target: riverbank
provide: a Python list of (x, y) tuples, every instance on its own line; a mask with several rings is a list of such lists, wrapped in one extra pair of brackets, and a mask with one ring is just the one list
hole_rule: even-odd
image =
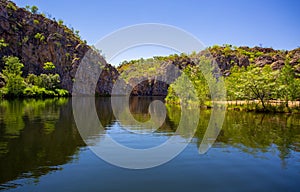
[(226, 106), (227, 110), (246, 111), (260, 112), (271, 113), (300, 113), (300, 101), (288, 101), (288, 102), (280, 100), (270, 100), (265, 102), (265, 107), (263, 107), (263, 106), (259, 100), (253, 100), (249, 101), (241, 100), (237, 100), (235, 101), (226, 101)]
[[(231, 111), (233, 110), (236, 111), (257, 112), (262, 113), (300, 113), (300, 101), (290, 101), (286, 102), (281, 100), (275, 100), (265, 101), (265, 107), (263, 107), (263, 106), (259, 100), (253, 100), (249, 101), (243, 100), (237, 100), (235, 101), (206, 101), (201, 105), (194, 103), (189, 102), (189, 105), (196, 106), (196, 105), (203, 109), (210, 109), (215, 107), (220, 108), (226, 108), (226, 110)], [(177, 102), (172, 102), (166, 101), (167, 106), (168, 105), (175, 105), (179, 106), (181, 105), (179, 101)]]

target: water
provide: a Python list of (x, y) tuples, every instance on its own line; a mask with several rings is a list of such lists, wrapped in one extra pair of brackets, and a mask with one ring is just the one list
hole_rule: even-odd
[[(158, 191), (298, 191), (300, 186), (300, 115), (274, 114), (261, 114), (230, 111), (226, 113), (224, 124), (216, 142), (210, 150), (203, 155), (199, 155), (198, 148), (209, 120), (210, 110), (201, 110), (200, 124), (192, 141), (182, 153), (168, 163), (158, 167), (142, 170), (133, 170), (116, 167), (104, 161), (95, 155), (84, 143), (76, 127), (73, 116), (71, 99), (50, 99), (48, 100), (30, 100), (0, 101), (0, 190), (15, 191)], [(150, 134), (136, 134), (126, 130), (130, 124), (122, 125), (112, 114), (109, 98), (97, 98), (96, 103), (98, 116), (105, 129), (102, 133), (94, 133), (91, 138), (107, 134), (125, 146), (137, 148), (147, 148), (155, 146), (165, 141), (174, 134), (180, 118), (180, 108), (168, 105), (165, 123), (157, 130)], [(130, 109), (135, 119), (144, 122), (149, 120), (148, 108), (151, 98), (136, 98), (131, 99)], [(139, 130), (143, 127), (129, 127)]]

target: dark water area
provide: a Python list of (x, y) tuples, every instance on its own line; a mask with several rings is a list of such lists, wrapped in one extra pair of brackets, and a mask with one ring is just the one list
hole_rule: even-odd
[[(222, 129), (216, 141), (205, 154), (199, 154), (198, 150), (209, 121), (211, 110), (201, 110), (199, 124), (194, 137), (183, 152), (167, 163), (160, 166), (148, 169), (136, 170), (122, 168), (112, 165), (98, 157), (84, 142), (76, 125), (73, 114), (71, 99), (60, 98), (60, 99), (0, 101), (0, 190), (7, 191), (144, 191), (299, 191), (300, 183), (300, 114), (268, 114), (227, 111)], [(141, 130), (146, 129), (131, 122), (121, 123), (114, 115), (111, 106), (110, 98), (97, 98), (95, 102), (99, 119), (105, 131), (94, 132), (91, 138), (105, 135), (109, 135), (114, 139), (124, 145), (134, 148), (147, 148), (159, 145), (173, 135), (177, 128), (181, 117), (181, 111), (179, 107), (170, 105), (166, 107), (167, 114), (164, 122), (160, 128), (149, 134), (136, 134), (124, 129), (127, 128)], [(151, 118), (148, 112), (149, 105), (155, 98), (134, 97), (130, 99), (129, 108), (132, 115), (138, 122), (145, 122)], [(179, 136), (184, 138), (186, 136), (183, 132)]]

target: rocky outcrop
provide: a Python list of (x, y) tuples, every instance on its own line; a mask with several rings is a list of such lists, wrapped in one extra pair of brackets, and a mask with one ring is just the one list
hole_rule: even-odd
[(139, 65), (144, 65), (144, 67), (138, 67), (133, 63), (128, 63), (124, 66), (121, 65), (118, 69), (120, 73), (135, 74), (140, 74), (142, 76), (127, 78), (128, 84), (132, 86), (132, 95), (141, 95), (166, 96), (169, 85), (162, 77), (167, 76), (177, 77), (181, 74), (172, 75), (165, 73), (169, 71), (168, 67), (175, 66), (179, 69), (183, 69), (187, 66), (193, 66), (198, 65), (201, 57), (209, 58), (211, 61), (216, 63), (219, 68), (222, 75), (225, 76), (230, 76), (230, 70), (233, 66), (246, 67), (252, 64), (261, 67), (269, 64), (273, 70), (279, 70), (284, 66), (286, 59), (289, 59), (291, 66), (295, 68), (296, 73), (300, 74), (300, 48), (291, 51), (275, 50), (271, 48), (266, 48), (256, 47), (252, 48), (246, 47), (218, 46), (213, 46), (195, 55), (176, 55), (164, 57), (155, 61), (160, 63), (158, 68), (154, 69), (164, 74), (168, 74), (163, 76), (149, 77), (147, 71), (143, 68), (147, 68), (147, 60), (138, 61)]
[[(25, 76), (30, 73), (38, 75), (45, 72), (43, 66), (45, 62), (52, 62), (56, 68), (52, 73), (57, 73), (60, 75), (61, 83), (61, 87), (71, 92), (77, 68), (87, 52), (93, 50), (91, 48), (69, 29), (65, 26), (43, 16), (39, 14), (34, 14), (22, 8), (18, 8), (13, 2), (5, 0), (0, 0), (0, 39), (3, 39), (9, 46), (0, 48), (0, 58), (7, 56), (16, 56), (24, 63), (23, 74)], [(117, 70), (112, 66), (107, 63), (97, 51), (94, 51), (97, 56), (105, 67), (99, 79), (96, 90), (99, 95), (109, 95), (112, 88), (113, 81), (117, 78), (118, 74)], [(3, 68), (4, 64), (1, 58), (0, 61), (0, 72)]]

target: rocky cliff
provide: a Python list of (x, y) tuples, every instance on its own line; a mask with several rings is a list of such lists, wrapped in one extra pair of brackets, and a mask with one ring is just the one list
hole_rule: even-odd
[[(61, 87), (71, 92), (75, 75), (78, 67), (83, 58), (88, 51), (94, 52), (94, 57), (100, 61), (104, 68), (103, 72), (100, 76), (97, 86), (96, 91), (99, 95), (106, 95), (110, 94), (114, 80), (117, 78), (118, 74), (117, 70), (112, 66), (106, 63), (105, 59), (96, 51), (95, 51), (83, 41), (68, 28), (62, 24), (47, 18), (41, 14), (34, 14), (23, 8), (18, 8), (13, 2), (5, 0), (0, 0), (0, 39), (8, 46), (0, 46), (0, 58), (4, 56), (16, 56), (24, 63), (23, 74), (25, 76), (30, 73), (38, 75), (44, 72), (43, 66), (45, 62), (52, 62), (55, 66), (53, 73), (57, 73), (60, 75), (61, 83)], [(0, 72), (4, 66), (2, 59), (0, 59)], [(3, 85), (3, 79), (1, 80), (0, 85)]]
[[(198, 65), (201, 57), (209, 58), (210, 59), (217, 64), (221, 72), (225, 77), (230, 75), (230, 70), (233, 66), (246, 67), (252, 64), (258, 67), (262, 67), (269, 64), (273, 70), (280, 70), (284, 65), (287, 59), (297, 74), (300, 75), (300, 48), (289, 51), (285, 50), (275, 50), (272, 48), (252, 47), (254, 48), (244, 47), (236, 47), (229, 45), (222, 46), (216, 46), (210, 47), (196, 54), (187, 55), (183, 54), (179, 55), (172, 55), (165, 57), (155, 57), (150, 59), (132, 60), (134, 61), (124, 62), (121, 66), (117, 67), (121, 77), (133, 88), (132, 95), (138, 95), (142, 96), (145, 95), (166, 96), (169, 84), (159, 79), (165, 80), (163, 79), (165, 75), (159, 75), (162, 74), (167, 74), (167, 76), (178, 77), (180, 73), (170, 75), (165, 72), (169, 71), (170, 66), (175, 66), (182, 70), (188, 66), (193, 66)], [(157, 74), (159, 74), (155, 77), (151, 75), (153, 70)], [(138, 81), (140, 84), (136, 85)]]
[(237, 47), (229, 45), (222, 46), (214, 46), (207, 49), (213, 58), (217, 63), (219, 67), (225, 76), (230, 74), (229, 71), (234, 65), (243, 66), (247, 66), (251, 64), (256, 65), (254, 66), (262, 67), (266, 65), (271, 65), (273, 70), (278, 70), (282, 68), (286, 60), (288, 59), (290, 64), (295, 69), (296, 73), (300, 74), (300, 48), (295, 49), (290, 51), (284, 50), (276, 50), (272, 48), (254, 47), (252, 48), (244, 46), (242, 47)]

